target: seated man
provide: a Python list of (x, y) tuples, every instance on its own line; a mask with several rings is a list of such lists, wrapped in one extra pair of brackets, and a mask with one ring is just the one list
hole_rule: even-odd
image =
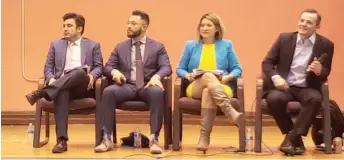
[[(302, 136), (306, 136), (318, 110), (322, 105), (321, 84), (326, 81), (330, 73), (334, 48), (334, 44), (326, 38), (316, 33), (316, 30), (320, 28), (321, 17), (317, 11), (312, 9), (309, 9), (302, 12), (298, 25), (299, 27), (298, 32), (280, 34), (276, 41), (270, 50), (262, 63), (262, 68), (265, 76), (264, 83), (264, 88), (268, 89), (267, 95), (265, 94), (268, 106), (282, 134), (287, 134), (279, 149), (287, 155), (302, 154), (306, 151), (302, 140)], [(302, 107), (294, 124), (286, 108), (289, 101), (297, 101), (301, 103)]]
[(103, 137), (102, 143), (95, 148), (95, 152), (104, 152), (112, 149), (111, 134), (114, 124), (114, 109), (116, 109), (116, 105), (122, 102), (138, 99), (142, 100), (149, 104), (150, 112), (150, 135), (150, 152), (158, 154), (162, 152), (162, 150), (158, 144), (158, 137), (162, 126), (164, 105), (164, 89), (161, 82), (161, 78), (171, 75), (172, 71), (169, 59), (163, 44), (151, 39), (146, 36), (146, 31), (149, 24), (149, 18), (148, 14), (142, 11), (133, 11), (131, 16), (129, 18), (127, 26), (127, 35), (130, 39), (118, 44), (115, 48), (104, 68), (104, 75), (113, 80), (111, 85), (105, 88), (102, 95), (102, 101), (100, 107), (100, 113), (97, 112), (97, 116), (102, 117), (102, 128), (101, 126)]
[(54, 101), (54, 114), (55, 118), (57, 143), (51, 152), (56, 153), (61, 153), (67, 151), (67, 142), (68, 138), (67, 134), (68, 114), (68, 103), (70, 99), (77, 99), (89, 97), (94, 97), (94, 90), (93, 88), (94, 80), (100, 77), (102, 73), (103, 61), (99, 43), (89, 39), (82, 37), (83, 31), (84, 33), (85, 20), (83, 16), (75, 13), (68, 13), (63, 16), (64, 38), (53, 41), (51, 44), (45, 64), (44, 75), (47, 86), (40, 90), (33, 91), (32, 93), (25, 95), (31, 105), (35, 104), (37, 100), (44, 98), (50, 101)]

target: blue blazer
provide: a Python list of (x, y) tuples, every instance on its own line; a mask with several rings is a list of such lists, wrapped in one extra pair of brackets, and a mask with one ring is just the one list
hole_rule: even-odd
[[(232, 46), (232, 42), (229, 40), (217, 40), (215, 41), (216, 63), (217, 69), (222, 70), (224, 71), (224, 75), (232, 74), (235, 78), (237, 78), (241, 76), (242, 70), (241, 66), (238, 61), (238, 59), (234, 51)], [(198, 41), (192, 40), (193, 41), (188, 41), (186, 42), (184, 50), (178, 66), (176, 71), (178, 76), (183, 77), (184, 77), (186, 73), (190, 73), (199, 66), (200, 58), (201, 55), (203, 42), (202, 41)]]

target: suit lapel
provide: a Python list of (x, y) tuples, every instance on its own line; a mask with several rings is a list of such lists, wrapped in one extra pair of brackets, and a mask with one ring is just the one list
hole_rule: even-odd
[(63, 48), (62, 53), (61, 58), (60, 58), (62, 62), (62, 69), (64, 69), (65, 65), (66, 58), (68, 47), (68, 40), (67, 39), (63, 39), (63, 41), (61, 45), (62, 45), (62, 50)]
[(85, 63), (85, 61), (87, 53), (87, 40), (83, 38), (81, 40), (80, 46), (81, 44), (81, 65), (84, 65)]
[(286, 60), (289, 61), (288, 66), (285, 66), (288, 68), (288, 72), (289, 72), (293, 59), (293, 57), (295, 52), (297, 37), (297, 31), (288, 42), (289, 43), (288, 46), (290, 47), (286, 47), (287, 49), (287, 53), (286, 51), (287, 55)]
[(131, 39), (127, 40), (126, 45), (126, 47), (123, 47), (127, 49), (123, 52), (127, 52), (122, 55), (124, 55), (126, 60), (127, 60), (127, 63), (125, 64), (128, 64), (128, 68), (131, 68), (131, 56), (132, 42)]
[(145, 64), (147, 62), (148, 58), (150, 55), (151, 52), (152, 54), (151, 48), (152, 50), (151, 45), (152, 41), (147, 37), (145, 47), (143, 60), (143, 64)]
[(312, 62), (314, 58), (315, 57), (319, 57), (321, 54), (322, 48), (322, 44), (321, 39), (318, 35), (317, 33), (316, 36), (316, 37), (312, 52), (311, 58), (309, 60), (308, 64), (312, 63)]

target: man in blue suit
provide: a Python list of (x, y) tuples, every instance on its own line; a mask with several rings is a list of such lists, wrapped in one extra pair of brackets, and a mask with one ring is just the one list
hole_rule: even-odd
[(161, 79), (167, 76), (171, 75), (172, 71), (168, 55), (163, 44), (146, 36), (146, 31), (149, 24), (149, 18), (148, 14), (142, 11), (133, 11), (128, 21), (127, 28), (127, 35), (130, 39), (124, 41), (116, 46), (109, 59), (104, 67), (104, 75), (111, 79), (111, 85), (105, 88), (102, 95), (102, 101), (100, 107), (101, 112), (97, 112), (97, 117), (103, 117), (102, 128), (103, 138), (101, 143), (95, 148), (95, 152), (105, 152), (112, 149), (111, 134), (114, 124), (114, 110), (116, 109), (116, 105), (128, 100), (143, 100), (149, 105), (150, 111), (150, 152), (154, 154), (158, 154), (162, 152), (161, 148), (158, 144), (158, 139), (161, 127), (162, 127), (164, 104), (164, 89), (161, 82)]
[(50, 101), (54, 101), (54, 114), (55, 118), (57, 143), (52, 150), (53, 153), (61, 153), (67, 151), (67, 142), (68, 138), (67, 134), (68, 116), (68, 101), (71, 99), (77, 99), (94, 96), (94, 90), (93, 88), (94, 80), (100, 77), (102, 73), (103, 60), (99, 43), (81, 36), (84, 32), (85, 20), (83, 16), (75, 13), (68, 13), (63, 16), (64, 38), (53, 41), (51, 44), (45, 64), (44, 71), (44, 75), (47, 86), (40, 90), (33, 91), (32, 93), (26, 95), (27, 100), (31, 105), (35, 104), (37, 100), (44, 98)]

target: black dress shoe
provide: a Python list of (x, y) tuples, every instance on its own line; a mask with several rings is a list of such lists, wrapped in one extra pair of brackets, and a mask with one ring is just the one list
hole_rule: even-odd
[(291, 155), (291, 156), (295, 155), (295, 149), (292, 142), (292, 138), (290, 134), (286, 134), (286, 135), (283, 142), (282, 143), (279, 148), (279, 150), (287, 155)]
[(57, 143), (52, 150), (52, 153), (62, 153), (66, 151), (67, 151), (67, 141), (65, 140), (58, 139)]
[(296, 155), (300, 155), (305, 153), (306, 149), (302, 140), (302, 137), (301, 136), (297, 136), (297, 138), (296, 138), (294, 143), (295, 149), (295, 153)]

